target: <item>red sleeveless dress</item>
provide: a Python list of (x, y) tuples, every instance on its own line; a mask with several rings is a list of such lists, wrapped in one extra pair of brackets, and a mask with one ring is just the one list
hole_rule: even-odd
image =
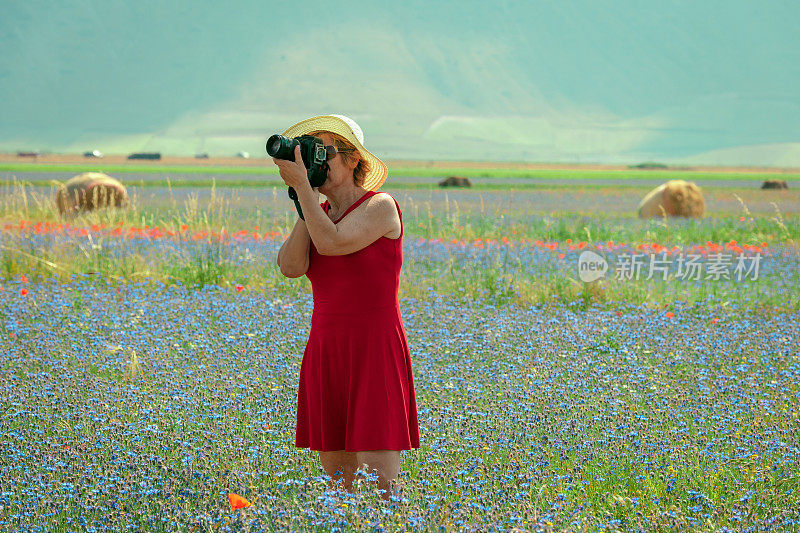
[[(410, 354), (399, 308), (398, 289), (402, 258), (402, 214), (395, 200), (401, 222), (401, 235), (397, 239), (381, 238), (357, 252), (339, 256), (322, 256), (311, 241), (307, 276), (311, 282), (314, 304), (308, 341), (302, 360), (299, 381), (295, 446), (320, 451), (406, 450), (420, 447), (416, 403)], [(338, 222), (375, 192), (369, 190), (333, 223)], [(330, 204), (326, 201), (321, 205), (327, 213)]]

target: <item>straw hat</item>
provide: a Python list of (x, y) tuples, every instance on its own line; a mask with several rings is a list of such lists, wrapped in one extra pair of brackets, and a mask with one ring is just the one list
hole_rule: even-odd
[(364, 136), (362, 130), (355, 121), (348, 117), (341, 115), (323, 115), (301, 121), (286, 130), (283, 135), (289, 137), (296, 137), (314, 131), (325, 131), (337, 134), (348, 140), (355, 147), (370, 166), (370, 170), (366, 175), (362, 185), (365, 189), (374, 191), (380, 188), (388, 176), (388, 170), (385, 164), (364, 147)]

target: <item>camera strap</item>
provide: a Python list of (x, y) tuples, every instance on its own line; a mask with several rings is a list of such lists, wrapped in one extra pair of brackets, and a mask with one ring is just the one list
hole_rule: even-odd
[(297, 194), (293, 187), (288, 187), (288, 194), (289, 198), (293, 200), (300, 219), (305, 220), (302, 212), (301, 206), (299, 202)]

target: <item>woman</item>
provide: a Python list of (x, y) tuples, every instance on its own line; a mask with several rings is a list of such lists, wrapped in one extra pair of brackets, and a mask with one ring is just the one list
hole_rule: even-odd
[(365, 463), (370, 471), (376, 470), (384, 499), (390, 499), (392, 482), (399, 477), (400, 451), (420, 447), (412, 367), (398, 302), (398, 286), (402, 257), (402, 215), (395, 199), (386, 193), (375, 193), (388, 176), (386, 165), (364, 148), (362, 130), (353, 120), (338, 114), (311, 118), (288, 128), (283, 136), (295, 137), (309, 133), (322, 139), (328, 154), (327, 180), (318, 190), (328, 199), (320, 205), (317, 191), (311, 187), (297, 146), (294, 161), (273, 159), (285, 184), (295, 189), (305, 220), (299, 219), (278, 253), (277, 263), (285, 277), (309, 276), (314, 300), (310, 334), (301, 365), (297, 411), (296, 446), (317, 450), (323, 467), (333, 481), (341, 479), (346, 489), (351, 492), (355, 471)]

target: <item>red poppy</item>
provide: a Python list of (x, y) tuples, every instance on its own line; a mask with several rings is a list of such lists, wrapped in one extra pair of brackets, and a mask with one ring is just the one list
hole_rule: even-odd
[(246, 499), (234, 493), (229, 493), (229, 501), (231, 506), (233, 510), (242, 509), (240, 508), (250, 507), (252, 504)]
[(558, 253), (558, 259), (562, 259), (566, 256), (565, 255), (564, 253), (560, 253), (559, 255)]
[(710, 323), (713, 324), (717, 323), (719, 319), (715, 317), (711, 319)]
[(238, 283), (235, 287), (235, 290), (238, 292), (242, 292), (244, 290), (244, 286), (239, 284)]
[(668, 312), (664, 315), (668, 318), (672, 318), (674, 317), (674, 313), (672, 312)]
[(24, 283), (28, 283), (28, 279), (24, 274), (22, 275), (21, 276), (21, 282)]
[(25, 288), (22, 288), (20, 292), (21, 296), (27, 296), (29, 291)]

